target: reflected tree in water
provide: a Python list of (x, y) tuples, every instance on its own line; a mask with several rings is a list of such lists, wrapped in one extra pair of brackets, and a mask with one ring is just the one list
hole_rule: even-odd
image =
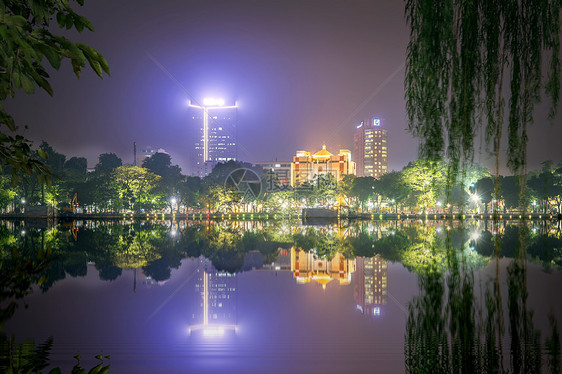
[[(430, 262), (419, 275), (420, 294), (410, 303), (405, 338), (405, 361), (407, 373), (539, 373), (546, 367), (553, 373), (558, 373), (560, 368), (560, 340), (556, 319), (551, 315), (550, 322), (552, 332), (543, 345), (540, 332), (534, 325), (533, 312), (527, 305), (527, 253), (528, 229), (524, 226), (519, 228), (519, 239), (514, 258), (507, 267), (507, 315), (510, 346), (508, 363), (503, 348), (505, 332), (503, 321), (499, 259), (501, 248), (499, 240), (495, 240), (495, 276), (484, 284), (484, 302), (480, 302), (480, 296), (475, 293), (474, 267), (468, 259), (467, 252), (452, 244), (452, 233), (448, 233), (444, 244), (447, 255), (446, 269), (442, 269), (437, 261)], [(542, 359), (543, 348), (547, 356), (546, 363)]]

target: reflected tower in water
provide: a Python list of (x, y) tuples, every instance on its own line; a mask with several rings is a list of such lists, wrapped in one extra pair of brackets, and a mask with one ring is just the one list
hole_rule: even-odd
[(387, 261), (377, 255), (371, 258), (365, 257), (358, 257), (355, 259), (356, 263), (356, 270), (353, 278), (354, 298), (357, 304), (357, 309), (366, 315), (373, 316), (377, 316), (381, 314), (382, 306), (386, 304), (387, 284)]
[(237, 316), (237, 274), (223, 271), (217, 271), (210, 261), (200, 256), (197, 267), (196, 274), (195, 291), (197, 295), (196, 302), (192, 304), (191, 319), (189, 332), (202, 331), (203, 335), (210, 336), (222, 335), (227, 331), (231, 331), (236, 332)]

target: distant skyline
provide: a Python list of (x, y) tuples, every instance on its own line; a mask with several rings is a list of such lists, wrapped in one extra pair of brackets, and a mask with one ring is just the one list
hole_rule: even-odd
[[(190, 140), (188, 99), (202, 100), (206, 97), (219, 97), (238, 104), (238, 159), (250, 162), (275, 160), (288, 161), (300, 149), (320, 149), (324, 143), (328, 149), (353, 148), (354, 125), (366, 117), (377, 116), (388, 130), (388, 170), (398, 170), (417, 157), (418, 142), (407, 131), (404, 95), (404, 64), (409, 33), (404, 14), (404, 2), (394, 0), (348, 1), (333, 0), (315, 1), (170, 0), (155, 2), (150, 0), (86, 0), (84, 7), (73, 7), (78, 13), (89, 18), (96, 32), (64, 32), (70, 39), (93, 45), (107, 58), (112, 75), (100, 81), (92, 71), (84, 71), (80, 79), (75, 79), (68, 61), (57, 71), (50, 71), (55, 94), (53, 98), (38, 90), (33, 96), (18, 90), (16, 99), (7, 101), (5, 106), (22, 128), (27, 125), (24, 135), (35, 141), (37, 147), (42, 139), (69, 157), (82, 156), (87, 158), (89, 168), (94, 166), (100, 153), (114, 152), (126, 163), (133, 163), (133, 141), (139, 149), (149, 145), (166, 149), (185, 173), (189, 170)], [(551, 159), (556, 163), (562, 160), (559, 150), (562, 128), (546, 125), (547, 102), (538, 107), (535, 123), (529, 130), (529, 169), (537, 168), (543, 160)], [(483, 142), (476, 140), (475, 162), (491, 166)], [(562, 123), (560, 111), (554, 123)]]

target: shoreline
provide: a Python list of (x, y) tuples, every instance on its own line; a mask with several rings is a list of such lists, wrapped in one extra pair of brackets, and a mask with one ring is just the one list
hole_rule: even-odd
[[(199, 213), (177, 214), (164, 213), (156, 214), (137, 213), (107, 214), (76, 214), (52, 216), (21, 214), (0, 214), (0, 220), (55, 220), (59, 221), (78, 220), (119, 220), (123, 219), (146, 220), (238, 220), (246, 221), (266, 220), (304, 219), (301, 215), (281, 213)], [(340, 219), (351, 220), (379, 221), (414, 220), (428, 221), (433, 220), (457, 220), (510, 221), (533, 220), (562, 220), (562, 215), (533, 213), (524, 215), (520, 213), (492, 214), (454, 213), (409, 214), (401, 213), (360, 213), (356, 214), (344, 214), (331, 218), (316, 216), (307, 216), (305, 220), (317, 220), (336, 221)]]

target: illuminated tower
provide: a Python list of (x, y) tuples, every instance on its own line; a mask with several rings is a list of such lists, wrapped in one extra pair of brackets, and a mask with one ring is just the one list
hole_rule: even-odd
[(237, 127), (237, 105), (226, 105), (223, 99), (210, 99), (208, 98), (203, 100), (203, 105), (190, 103), (191, 128), (194, 133), (194, 146), (191, 158), (192, 169), (190, 174), (202, 177), (204, 177), (210, 173), (215, 165), (220, 162), (225, 162), (237, 159), (237, 141), (236, 137)]
[(353, 277), (354, 291), (354, 298), (357, 304), (357, 308), (361, 313), (372, 316), (377, 316), (381, 314), (381, 306), (386, 304), (387, 284), (387, 261), (377, 255), (371, 258), (365, 257), (356, 257), (356, 270)]
[(357, 177), (369, 176), (376, 178), (388, 172), (388, 157), (387, 130), (381, 124), (380, 119), (375, 118), (360, 122), (356, 128), (354, 136), (354, 157), (356, 164)]

